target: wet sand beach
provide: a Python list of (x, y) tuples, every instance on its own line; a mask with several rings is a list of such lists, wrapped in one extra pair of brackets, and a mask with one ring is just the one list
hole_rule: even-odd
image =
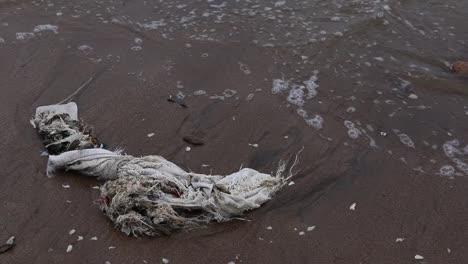
[[(0, 263), (165, 263), (416, 263), (466, 263), (468, 239), (468, 74), (450, 72), (450, 63), (468, 60), (468, 1), (291, 1), (219, 1), (26, 1), (0, 0), (0, 167), (0, 242), (16, 236), (16, 247), (0, 256)], [(94, 127), (95, 135), (111, 149), (123, 148), (125, 152), (135, 156), (158, 154), (190, 171), (210, 174), (229, 174), (245, 166), (267, 173), (274, 171), (279, 161), (290, 158), (302, 149), (297, 176), (270, 201), (246, 215), (246, 221), (234, 221), (177, 233), (167, 237), (145, 238), (129, 237), (117, 230), (98, 208), (100, 182), (93, 178), (69, 172), (58, 172), (52, 179), (46, 176), (47, 157), (40, 155), (44, 149), (36, 132), (29, 122), (38, 106), (58, 103), (86, 83), (72, 98), (78, 105), (81, 118)], [(195, 135), (203, 140), (203, 146), (192, 146), (182, 139), (188, 135)], [(183, 101), (187, 108), (168, 101), (170, 95)]]

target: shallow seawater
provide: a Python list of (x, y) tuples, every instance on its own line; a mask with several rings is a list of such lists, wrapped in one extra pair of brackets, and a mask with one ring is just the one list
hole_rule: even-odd
[[(468, 1), (324, 0), (298, 1), (259, 0), (89, 1), (18, 1), (0, 0), (0, 120), (6, 129), (2, 130), (0, 147), (3, 154), (13, 150), (20, 158), (3, 155), (0, 162), (7, 172), (0, 185), (0, 229), (22, 238), (6, 263), (27, 263), (34, 259), (41, 263), (79, 263), (84, 259), (91, 263), (194, 263), (255, 263), (412, 263), (422, 257), (426, 263), (464, 263), (467, 237), (468, 136), (468, 76), (451, 72), (449, 68), (454, 61), (468, 61)], [(112, 148), (123, 148), (131, 155), (160, 154), (188, 170), (205, 173), (228, 174), (244, 166), (267, 172), (274, 171), (280, 160), (290, 160), (301, 150), (298, 175), (271, 202), (247, 215), (248, 220), (219, 224), (160, 239), (132, 239), (119, 234), (92, 204), (99, 194), (90, 188), (99, 182), (68, 173), (52, 179), (44, 178), (45, 162), (38, 154), (42, 147), (28, 121), (37, 106), (60, 102), (93, 76), (91, 84), (74, 96), (84, 120), (94, 126), (99, 138)], [(181, 138), (189, 133), (204, 139), (205, 145), (191, 148)], [(167, 102), (170, 95), (184, 102), (187, 108)], [(66, 232), (72, 228), (85, 239), (78, 241)], [(73, 245), (73, 251), (66, 253), (67, 245)]]

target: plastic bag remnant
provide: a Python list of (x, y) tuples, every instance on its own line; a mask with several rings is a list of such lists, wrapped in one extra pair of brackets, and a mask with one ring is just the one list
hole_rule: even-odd
[(99, 142), (94, 135), (91, 127), (86, 125), (84, 122), (78, 119), (78, 111), (77, 106), (74, 102), (63, 105), (44, 106), (36, 108), (36, 113), (31, 123), (38, 131), (49, 154), (60, 154), (66, 151), (80, 149), (96, 148), (100, 146)]
[(279, 189), (284, 186), (293, 174), (292, 169), (297, 163), (297, 157), (290, 169), (286, 171), (286, 162), (280, 162), (277, 171), (272, 175), (261, 173), (255, 170), (246, 168), (227, 176), (198, 174), (187, 172), (178, 166), (160, 156), (155, 155), (140, 157), (135, 157), (103, 149), (96, 148), (67, 151), (59, 155), (50, 155), (47, 168), (48, 176), (58, 169), (74, 170), (90, 176), (94, 176), (106, 181), (101, 190), (101, 197), (98, 205), (105, 215), (111, 219), (122, 232), (136, 236), (145, 235), (150, 236), (167, 235), (176, 230), (193, 227), (212, 222), (224, 222), (240, 216), (245, 212), (257, 208), (270, 199)]

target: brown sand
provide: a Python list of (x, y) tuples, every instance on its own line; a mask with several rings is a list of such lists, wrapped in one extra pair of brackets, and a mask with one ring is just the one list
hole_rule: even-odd
[[(232, 31), (232, 25), (242, 30), (235, 37), (215, 41), (193, 40), (185, 30), (145, 30), (135, 24), (103, 23), (94, 14), (101, 13), (110, 21), (112, 16), (105, 11), (106, 6), (116, 6), (119, 14), (126, 14), (137, 21), (140, 16), (164, 17), (166, 4), (153, 3), (159, 8), (148, 8), (137, 2), (76, 3), (75, 10), (92, 10), (75, 18), (72, 4), (58, 3), (49, 7), (47, 2), (32, 3), (0, 0), (0, 24), (0, 37), (6, 41), (0, 44), (0, 169), (0, 241), (16, 235), (18, 245), (11, 251), (0, 255), (0, 263), (161, 263), (164, 257), (172, 263), (381, 263), (466, 263), (468, 239), (468, 178), (465, 174), (451, 179), (437, 175), (439, 168), (449, 162), (441, 148), (445, 141), (456, 138), (468, 144), (467, 81), (466, 76), (450, 74), (443, 61), (467, 59), (466, 4), (449, 1), (453, 7), (434, 7), (428, 11), (447, 31), (449, 26), (456, 26), (445, 39), (425, 28), (432, 21), (429, 17), (419, 20), (405, 12), (418, 9), (417, 3), (406, 3), (404, 9), (392, 1), (393, 15), (410, 18), (417, 27), (427, 30), (424, 36), (387, 13), (388, 29), (371, 19), (364, 26), (358, 23), (350, 30), (363, 45), (351, 39), (344, 41), (330, 37), (320, 44), (264, 47), (266, 37), (254, 25), (270, 30), (268, 20), (240, 17), (229, 24), (214, 24), (220, 34)], [(116, 230), (93, 202), (99, 197), (99, 191), (91, 187), (102, 184), (94, 179), (71, 173), (59, 173), (51, 180), (45, 176), (46, 158), (39, 155), (42, 148), (40, 139), (28, 122), (37, 106), (60, 102), (95, 74), (95, 79), (75, 97), (82, 118), (94, 126), (98, 137), (111, 148), (123, 147), (127, 153), (134, 155), (159, 154), (187, 169), (197, 172), (223, 174), (237, 170), (241, 165), (266, 172), (272, 171), (279, 160), (289, 157), (303, 147), (299, 173), (293, 180), (295, 184), (284, 189), (270, 202), (247, 215), (248, 221), (235, 221), (161, 238), (132, 238)], [(318, 131), (306, 124), (282, 95), (271, 95), (272, 80), (278, 78), (305, 80), (319, 69), (319, 95), (307, 104), (307, 112), (320, 114), (324, 119), (324, 128)], [(379, 148), (369, 147), (369, 139), (364, 135), (355, 141), (349, 138), (343, 123), (344, 119), (372, 125), (375, 132), (367, 131)], [(412, 100), (393, 90), (399, 77), (410, 80), (419, 99)], [(59, 25), (58, 34), (46, 30), (27, 40), (17, 40), (15, 32), (30, 32), (39, 24)], [(186, 153), (183, 137), (194, 132), (206, 142)], [(187, 95), (185, 109), (167, 101), (168, 96), (180, 90)], [(402, 145), (391, 129), (398, 129), (412, 137), (415, 149)], [(379, 45), (364, 59), (355, 61), (348, 53), (365, 54), (371, 49), (364, 47), (375, 40)], [(237, 94), (224, 100), (210, 99), (213, 94), (221, 95), (226, 88), (236, 90)], [(143, 39), (142, 50), (133, 52), (134, 38)], [(200, 89), (207, 91), (209, 96), (194, 96), (193, 92)], [(250, 75), (239, 69), (239, 62), (249, 67)], [(206, 4), (193, 2), (190, 7), (204, 9)], [(350, 105), (357, 109), (354, 113), (345, 112)], [(437, 149), (424, 145), (423, 141), (437, 145)], [(386, 57), (384, 62), (371, 59), (378, 56)], [(414, 260), (415, 255), (422, 255), (425, 260)], [(73, 245), (73, 251), (66, 253), (68, 244)], [(311, 63), (300, 63), (305, 55)], [(251, 93), (255, 94), (252, 100), (244, 100)], [(77, 48), (86, 44), (93, 49)], [(178, 80), (185, 87), (177, 89)], [(355, 211), (348, 209), (354, 202)], [(258, 37), (261, 43), (252, 42)]]

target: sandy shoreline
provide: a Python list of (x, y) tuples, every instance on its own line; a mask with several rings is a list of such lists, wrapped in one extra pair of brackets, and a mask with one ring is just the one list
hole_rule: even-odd
[[(0, 179), (0, 241), (16, 236), (17, 244), (13, 250), (0, 255), (0, 263), (162, 263), (163, 258), (175, 263), (464, 263), (467, 255), (464, 249), (468, 243), (467, 176), (463, 175), (450, 179), (437, 175), (442, 165), (451, 164), (441, 147), (449, 140), (458, 139), (462, 148), (467, 142), (467, 77), (450, 73), (442, 61), (467, 58), (466, 47), (467, 32), (462, 31), (463, 10), (447, 19), (447, 26), (456, 25), (453, 39), (428, 38), (429, 30), (423, 35), (386, 13), (386, 18), (396, 25), (392, 28), (407, 39), (388, 41), (380, 24), (369, 22), (369, 27), (353, 30), (364, 43), (358, 46), (353, 38), (341, 43), (338, 33), (316, 46), (268, 46), (259, 32), (239, 33), (231, 27), (254, 24), (253, 18), (244, 23), (241, 17), (231, 23), (215, 24), (218, 32), (233, 32), (235, 39), (205, 40), (191, 38), (192, 34), (210, 34), (200, 30), (187, 33), (181, 29), (168, 30), (169, 25), (153, 30), (135, 24), (125, 24), (99, 19), (98, 13), (106, 14), (106, 6), (121, 6), (112, 2), (95, 5), (85, 0), (79, 17), (71, 16), (73, 8), (39, 3), (0, 1), (0, 37), (6, 41), (0, 44), (0, 121), (3, 127), (0, 133), (0, 166), (4, 169)], [(289, 157), (304, 147), (294, 184), (279, 192), (273, 200), (247, 215), (248, 221), (235, 221), (161, 238), (131, 238), (115, 229), (94, 203), (100, 192), (92, 187), (103, 184), (94, 179), (71, 173), (60, 173), (50, 179), (45, 176), (46, 157), (40, 157), (41, 141), (29, 122), (37, 106), (56, 103), (70, 95), (94, 74), (94, 80), (75, 97), (82, 118), (94, 127), (97, 135), (110, 149), (122, 148), (131, 155), (161, 155), (188, 170), (204, 173), (227, 174), (244, 166), (267, 172), (273, 171), (279, 160)], [(307, 125), (297, 111), (302, 108), (287, 102), (285, 94), (271, 94), (273, 80), (283, 78), (299, 84), (311, 77), (318, 70), (318, 95), (302, 107), (310, 114), (318, 114), (324, 118), (323, 128), (319, 130)], [(160, 16), (167, 6), (163, 4), (151, 12), (135, 2), (120, 7), (129, 17), (137, 19), (140, 11), (146, 15)], [(394, 93), (400, 78), (409, 79), (418, 100), (407, 99), (408, 94)], [(202, 146), (192, 146), (188, 153), (183, 137), (190, 134), (198, 134), (206, 143)], [(186, 95), (187, 109), (167, 101), (168, 96), (180, 92)], [(367, 133), (351, 139), (345, 124), (346, 119)], [(454, 9), (465, 10), (466, 3), (453, 8), (433, 13), (435, 17), (447, 17)], [(58, 25), (57, 34), (50, 30), (34, 32), (35, 27), (42, 24)], [(400, 141), (402, 133), (409, 135), (416, 147), (409, 147)], [(367, 58), (354, 64), (348, 53), (366, 54)], [(405, 16), (404, 9), (395, 4), (392, 10), (394, 16)], [(367, 44), (373, 42), (372, 37), (376, 37), (376, 54), (369, 54)], [(28, 39), (18, 39), (17, 32), (31, 32), (35, 35)], [(262, 25), (268, 33), (268, 23), (259, 20)], [(73, 251), (66, 253), (67, 245), (73, 245)], [(415, 255), (423, 256), (424, 260), (415, 260)], [(206, 91), (205, 95), (196, 95), (199, 90)], [(365, 66), (366, 60), (371, 61), (372, 67)], [(407, 41), (414, 45), (405, 50)], [(373, 139), (377, 147), (370, 146)], [(217, 10), (223, 7), (208, 7)]]

